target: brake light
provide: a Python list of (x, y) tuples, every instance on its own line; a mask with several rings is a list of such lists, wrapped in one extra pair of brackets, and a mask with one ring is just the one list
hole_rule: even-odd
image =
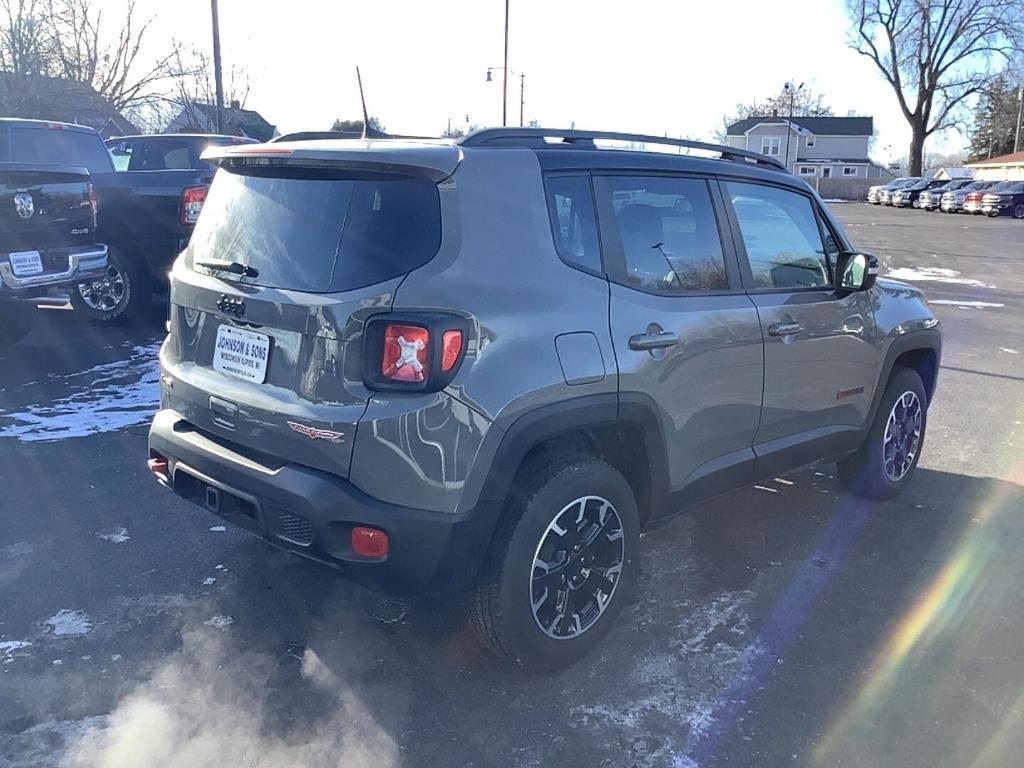
[(87, 183), (87, 202), (91, 209), (92, 229), (95, 230), (97, 223), (98, 206), (95, 188), (92, 183)]
[(451, 370), (457, 361), (462, 348), (462, 332), (459, 330), (448, 330), (443, 333), (442, 340), (442, 359), (441, 370), (446, 372)]
[(179, 217), (182, 225), (191, 226), (197, 222), (207, 195), (208, 189), (207, 185), (186, 187), (181, 193), (179, 209)]
[(388, 323), (384, 333), (384, 345), (381, 370), (384, 377), (392, 381), (421, 382), (426, 379), (429, 354), (429, 333), (427, 329), (419, 326)]
[(387, 555), (389, 547), (389, 537), (384, 531), (364, 526), (355, 526), (352, 530), (350, 543), (353, 553), (359, 556), (377, 558)]

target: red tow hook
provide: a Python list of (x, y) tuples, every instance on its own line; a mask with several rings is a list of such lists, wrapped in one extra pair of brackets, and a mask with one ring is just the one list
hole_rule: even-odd
[(148, 469), (155, 474), (167, 476), (169, 469), (169, 464), (167, 458), (157, 455), (148, 459), (147, 464)]

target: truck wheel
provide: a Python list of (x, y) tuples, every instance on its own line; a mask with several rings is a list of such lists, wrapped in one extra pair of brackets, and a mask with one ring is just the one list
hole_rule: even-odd
[(900, 492), (910, 479), (918, 463), (925, 436), (927, 417), (927, 397), (920, 376), (913, 370), (900, 367), (895, 370), (884, 392), (873, 424), (866, 439), (856, 453), (837, 463), (838, 473), (843, 486), (855, 495), (865, 498), (879, 500), (890, 498)]
[(636, 576), (640, 526), (636, 502), (627, 480), (615, 469), (601, 460), (582, 455), (564, 454), (547, 458), (519, 473), (523, 481), (514, 488), (485, 564), (469, 595), (469, 621), (488, 647), (498, 655), (528, 668), (548, 670), (562, 669), (585, 655), (607, 634), (627, 599)]
[(108, 251), (108, 270), (101, 280), (82, 284), (71, 290), (71, 302), (74, 308), (95, 322), (106, 323), (121, 322), (141, 316), (150, 305), (152, 288), (148, 272), (134, 261), (113, 248)]
[(33, 325), (33, 318), (34, 306), (21, 302), (5, 302), (0, 305), (0, 351), (12, 346), (27, 336)]

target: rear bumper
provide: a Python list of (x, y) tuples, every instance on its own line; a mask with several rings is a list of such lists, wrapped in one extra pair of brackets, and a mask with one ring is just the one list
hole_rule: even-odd
[(20, 277), (15, 275), (6, 255), (0, 255), (0, 292), (12, 296), (22, 293), (33, 293), (38, 289), (76, 285), (103, 277), (107, 268), (107, 245), (93, 245), (87, 247), (47, 252), (47, 258), (59, 256), (63, 264), (66, 256), (66, 266), (59, 269), (46, 271), (40, 274)]
[[(275, 546), (330, 566), (364, 585), (398, 595), (455, 590), (465, 586), (476, 576), (500, 510), (494, 505), (484, 505), (461, 515), (420, 510), (386, 503), (365, 494), (348, 481), (320, 470), (293, 464), (279, 464), (199, 431), (174, 411), (165, 409), (156, 414), (149, 435), (150, 456), (158, 454), (168, 460), (168, 472), (156, 476), (162, 485)], [(389, 538), (389, 553), (381, 558), (366, 558), (353, 554), (349, 545), (352, 527), (365, 524), (385, 531)]]

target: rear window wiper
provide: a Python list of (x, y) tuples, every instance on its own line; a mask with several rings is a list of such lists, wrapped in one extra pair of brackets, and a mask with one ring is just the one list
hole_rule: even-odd
[(240, 276), (252, 278), (257, 278), (259, 274), (259, 270), (257, 268), (234, 261), (194, 261), (195, 266), (203, 267), (212, 271), (226, 271)]

